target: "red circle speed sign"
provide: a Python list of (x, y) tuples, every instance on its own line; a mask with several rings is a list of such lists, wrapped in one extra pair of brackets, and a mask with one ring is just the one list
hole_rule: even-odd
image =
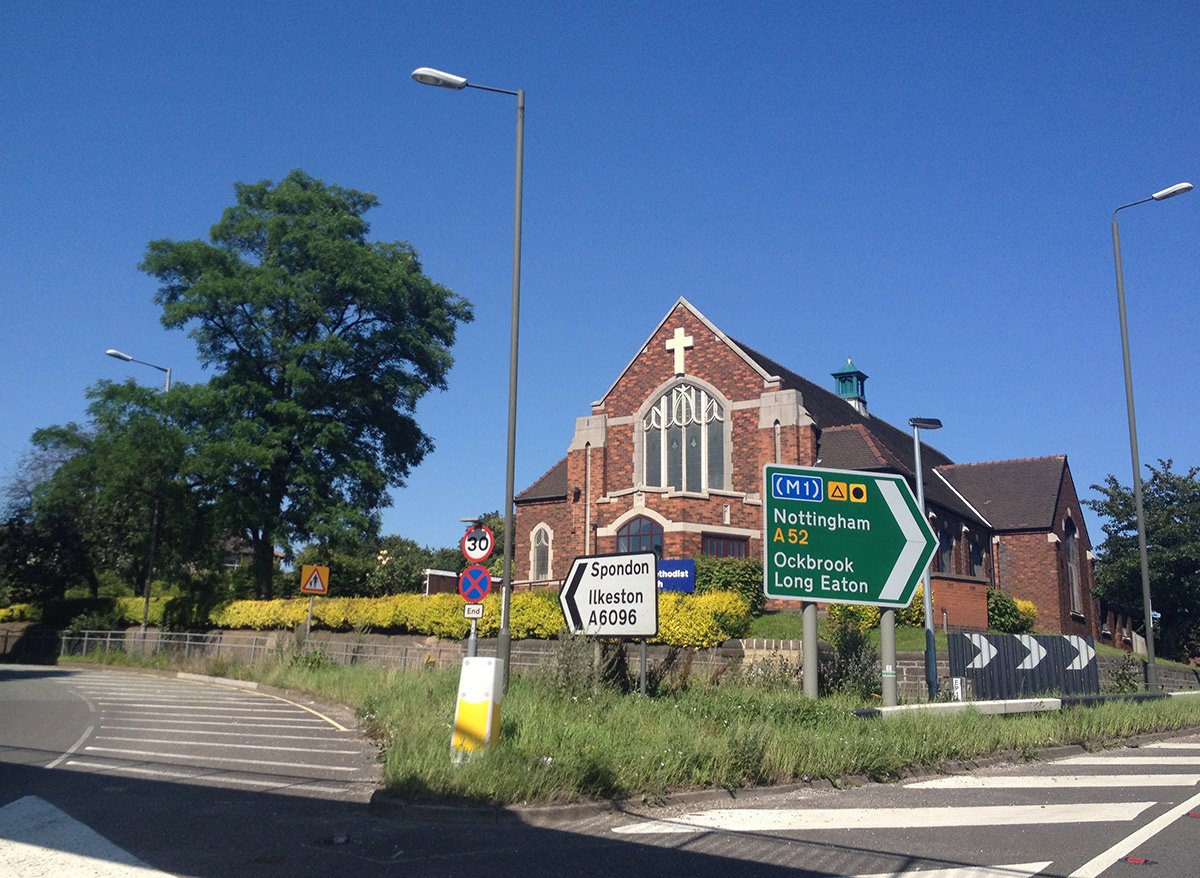
[(477, 564), (487, 560), (491, 556), (495, 542), (493, 533), (486, 525), (479, 524), (468, 529), (461, 541), (461, 547), (462, 553), (467, 560)]

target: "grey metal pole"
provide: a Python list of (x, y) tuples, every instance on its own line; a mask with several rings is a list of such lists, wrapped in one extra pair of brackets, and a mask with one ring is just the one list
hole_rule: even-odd
[(515, 515), (514, 498), (517, 400), (520, 282), (523, 181), (523, 136), (525, 105), (525, 90), (517, 90), (517, 100), (513, 262), (512, 285), (508, 421), (505, 510), (505, 526), (503, 580), (501, 594), (501, 616), (497, 652), (503, 663), (503, 685), (507, 692), (510, 670), (511, 641), (510, 626), (510, 611), (513, 577)]
[(1112, 230), (1126, 396), (1136, 522), (1144, 613), (1145, 638), (1147, 654), (1147, 683), (1149, 691), (1156, 692), (1160, 688), (1156, 664), (1151, 597), (1141, 475), (1136, 425), (1126, 306), (1117, 214), (1121, 208), (1143, 203), (1152, 199), (1144, 199), (1118, 209), (1113, 213)]
[[(924, 621), (925, 633), (925, 671), (929, 700), (936, 700), (938, 687), (936, 657), (936, 645), (934, 629), (930, 567), (926, 563), (922, 576)], [(927, 516), (924, 497), (923, 474), (919, 434), (921, 428), (913, 426), (914, 446), (914, 463), (916, 475), (917, 503), (922, 516)]]
[(817, 605), (813, 602), (805, 602), (803, 606), (802, 629), (802, 647), (803, 693), (807, 698), (814, 699), (818, 698), (819, 685), (818, 630)]
[(895, 610), (891, 608), (882, 608), (880, 624), (881, 640), (881, 659), (882, 669), (881, 702), (884, 707), (896, 706), (898, 701), (896, 666)]

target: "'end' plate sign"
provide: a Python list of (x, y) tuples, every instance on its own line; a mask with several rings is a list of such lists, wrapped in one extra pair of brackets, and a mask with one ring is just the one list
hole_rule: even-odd
[(656, 557), (653, 553), (589, 556), (576, 558), (560, 592), (560, 602), (568, 627), (573, 633), (600, 636), (651, 637), (658, 633)]

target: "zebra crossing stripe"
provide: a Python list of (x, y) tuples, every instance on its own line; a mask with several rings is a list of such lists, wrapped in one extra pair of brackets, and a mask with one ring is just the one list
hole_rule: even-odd
[(960, 866), (947, 869), (925, 870), (912, 870), (901, 873), (892, 872), (855, 876), (855, 878), (901, 878), (906, 875), (915, 878), (1028, 878), (1038, 874), (1054, 861), (1047, 862), (989, 866)]
[(1136, 818), (1155, 802), (1109, 802), (1048, 805), (853, 809), (718, 809), (680, 816), (674, 819), (648, 821), (613, 828), (617, 834), (673, 834), (715, 831), (737, 832), (936, 828), (1064, 823), (1127, 822)]

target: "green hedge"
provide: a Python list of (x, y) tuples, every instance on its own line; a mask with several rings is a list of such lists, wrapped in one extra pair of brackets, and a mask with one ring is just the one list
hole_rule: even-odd
[[(464, 600), (456, 594), (420, 595), (404, 594), (375, 598), (317, 598), (313, 605), (313, 628), (346, 632), (351, 630), (417, 634), (448, 639), (466, 638), (471, 624), (463, 615)], [(652, 642), (691, 648), (706, 648), (745, 634), (751, 619), (750, 602), (740, 594), (728, 591), (713, 591), (692, 595), (667, 592), (659, 595), (659, 632)], [(209, 611), (201, 624), (180, 624), (188, 617), (197, 617), (195, 606), (182, 607), (178, 598), (151, 599), (149, 619), (151, 625), (173, 627), (212, 627), (259, 630), (293, 629), (304, 624), (308, 611), (309, 598), (231, 601)], [(510, 608), (510, 632), (513, 639), (552, 639), (565, 626), (556, 590), (514, 593)], [(61, 602), (45, 610), (66, 629), (73, 621), (107, 618), (117, 624), (140, 625), (144, 606), (141, 598), (126, 597), (94, 600)], [(478, 624), (479, 637), (497, 636), (500, 622), (500, 597), (493, 593), (483, 603), (484, 613)], [(1, 612), (29, 619), (36, 608), (13, 607)]]

